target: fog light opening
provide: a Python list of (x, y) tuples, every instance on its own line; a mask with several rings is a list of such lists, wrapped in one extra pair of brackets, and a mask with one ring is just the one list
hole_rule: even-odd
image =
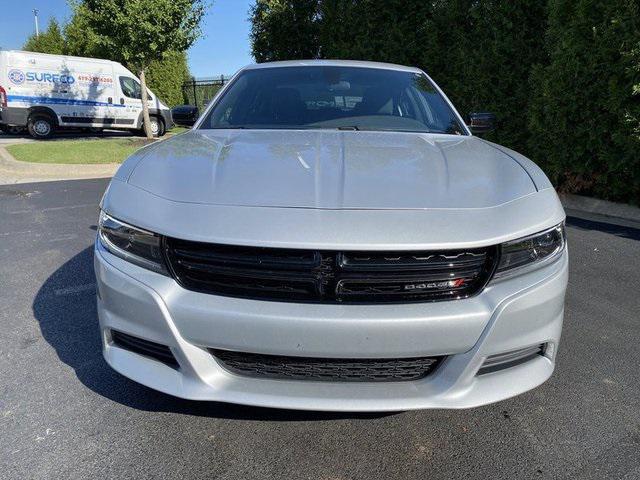
[(477, 374), (480, 375), (494, 372), (519, 365), (527, 362), (539, 356), (544, 356), (548, 345), (544, 343), (533, 346), (523, 348), (503, 353), (491, 355), (487, 357), (479, 370)]

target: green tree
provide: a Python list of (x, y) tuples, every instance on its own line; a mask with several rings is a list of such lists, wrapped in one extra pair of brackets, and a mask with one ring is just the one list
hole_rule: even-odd
[(252, 11), (254, 57), (259, 61), (308, 57), (372, 60), (420, 66), (442, 86), (462, 112), (489, 110), (495, 112), (500, 120), (500, 128), (493, 138), (511, 147), (522, 149), (527, 145), (527, 110), (531, 98), (528, 81), (531, 66), (544, 61), (543, 38), (540, 33), (546, 27), (546, 1), (508, 2), (497, 0), (443, 0), (432, 2), (417, 0), (321, 0), (300, 2), (275, 0), (259, 1)]
[[(108, 50), (112, 59), (133, 67), (138, 71), (143, 92), (147, 92), (146, 73), (153, 63), (164, 59), (168, 52), (186, 51), (201, 35), (200, 23), (207, 7), (202, 0), (83, 0), (87, 11), (88, 24), (98, 37), (97, 42), (100, 47)], [(142, 102), (145, 129), (147, 137), (151, 138), (148, 104), (143, 93)]]
[(638, 136), (638, 96), (634, 94), (634, 86), (640, 83), (636, 50), (640, 36), (640, 7), (636, 0), (550, 0), (549, 5), (549, 27), (546, 38), (549, 63), (536, 69), (532, 77), (532, 88), (534, 99), (530, 115), (531, 150), (553, 180), (566, 191), (590, 194), (614, 200), (640, 202), (640, 142)]
[(100, 42), (100, 38), (94, 31), (90, 24), (89, 15), (90, 13), (86, 5), (80, 1), (75, 0), (69, 2), (71, 8), (73, 13), (70, 19), (64, 27), (65, 47), (65, 54), (84, 57), (99, 58), (109, 59), (110, 58), (108, 49)]
[(496, 113), (500, 127), (489, 138), (517, 150), (526, 151), (528, 138), (527, 113), (532, 98), (529, 83), (532, 67), (545, 61), (542, 33), (546, 26), (546, 2), (542, 0), (521, 2), (455, 0), (435, 3), (431, 19), (423, 33), (424, 37), (420, 43), (422, 55), (417, 64), (430, 73), (450, 97), (461, 113), (466, 114), (473, 111), (490, 111)]
[[(182, 84), (190, 78), (187, 62), (186, 52), (167, 52), (162, 60), (152, 61), (147, 72), (148, 87), (160, 98), (171, 107), (183, 102)], [(89, 23), (87, 6), (80, 2), (71, 3), (73, 14), (71, 18), (64, 28), (65, 46), (65, 54), (87, 57), (100, 58), (111, 58), (110, 53), (99, 40), (99, 36), (94, 32)], [(136, 69), (134, 65), (124, 64), (132, 69)]]
[(147, 76), (148, 87), (169, 106), (173, 106), (184, 103), (183, 92), (182, 85), (191, 78), (187, 62), (187, 55), (183, 52), (168, 52), (162, 60), (152, 62), (148, 67)]
[(422, 30), (429, 25), (433, 8), (433, 2), (410, 0), (353, 0), (349, 1), (339, 0), (321, 0), (319, 8), (320, 41), (319, 49), (323, 58), (333, 58), (367, 60), (417, 65), (424, 45), (420, 42)]
[(640, 59), (640, 38), (632, 49), (626, 53), (631, 63), (631, 70), (635, 78), (633, 87), (632, 88), (632, 98), (636, 100), (628, 106), (628, 111), (625, 119), (632, 130), (633, 136), (636, 140), (640, 140)]
[(250, 35), (253, 55), (257, 62), (261, 62), (296, 58), (297, 59), (304, 58), (308, 59), (317, 58), (319, 54), (319, 23), (318, 10), (319, 0), (257, 0), (250, 12), (252, 27)]
[(65, 43), (59, 24), (55, 18), (50, 18), (47, 29), (38, 36), (34, 34), (28, 38), (23, 47), (24, 50), (34, 52), (56, 54), (60, 54), (64, 53)]

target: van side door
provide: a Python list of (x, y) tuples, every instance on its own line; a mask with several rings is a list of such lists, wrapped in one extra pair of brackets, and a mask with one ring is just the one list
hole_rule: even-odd
[(61, 120), (64, 124), (76, 126), (84, 126), (107, 127), (112, 126), (115, 122), (115, 116), (112, 101), (114, 90), (112, 70), (108, 64), (88, 59), (69, 59), (67, 63), (73, 82), (66, 87), (68, 100), (66, 111)]
[(142, 111), (141, 96), (141, 87), (139, 82), (136, 78), (126, 75), (118, 75), (118, 84), (120, 96), (118, 100), (120, 106), (120, 116), (118, 123), (123, 126), (137, 127), (138, 120)]

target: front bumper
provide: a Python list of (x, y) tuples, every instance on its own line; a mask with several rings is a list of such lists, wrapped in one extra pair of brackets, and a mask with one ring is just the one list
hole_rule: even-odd
[(8, 107), (0, 107), (0, 124), (7, 125), (26, 126), (28, 117), (28, 108)]
[[(568, 265), (566, 250), (560, 260), (543, 268), (511, 279), (493, 283), (475, 297), (458, 301), (400, 305), (317, 305), (247, 300), (191, 292), (180, 287), (174, 280), (128, 263), (112, 255), (96, 244), (95, 257), (98, 297), (98, 309), (105, 360), (117, 371), (138, 382), (165, 393), (188, 399), (220, 401), (250, 405), (308, 410), (345, 411), (392, 411), (428, 408), (469, 408), (501, 400), (524, 392), (541, 384), (552, 374), (562, 326)], [(260, 379), (234, 374), (223, 368), (209, 352), (209, 348), (278, 355), (347, 358), (392, 358), (446, 355), (444, 362), (428, 377), (416, 381), (381, 383), (353, 383)], [(168, 346), (179, 363), (179, 369), (113, 345), (110, 334), (112, 329)], [(545, 353), (519, 365), (484, 375), (476, 375), (487, 356), (543, 343), (547, 345)]]

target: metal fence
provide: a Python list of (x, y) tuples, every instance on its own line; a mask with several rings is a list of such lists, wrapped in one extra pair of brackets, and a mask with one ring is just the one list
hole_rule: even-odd
[(193, 105), (201, 109), (210, 101), (225, 83), (227, 83), (230, 77), (229, 75), (220, 75), (219, 77), (199, 78), (197, 79), (194, 77), (182, 85), (183, 96), (186, 104)]

